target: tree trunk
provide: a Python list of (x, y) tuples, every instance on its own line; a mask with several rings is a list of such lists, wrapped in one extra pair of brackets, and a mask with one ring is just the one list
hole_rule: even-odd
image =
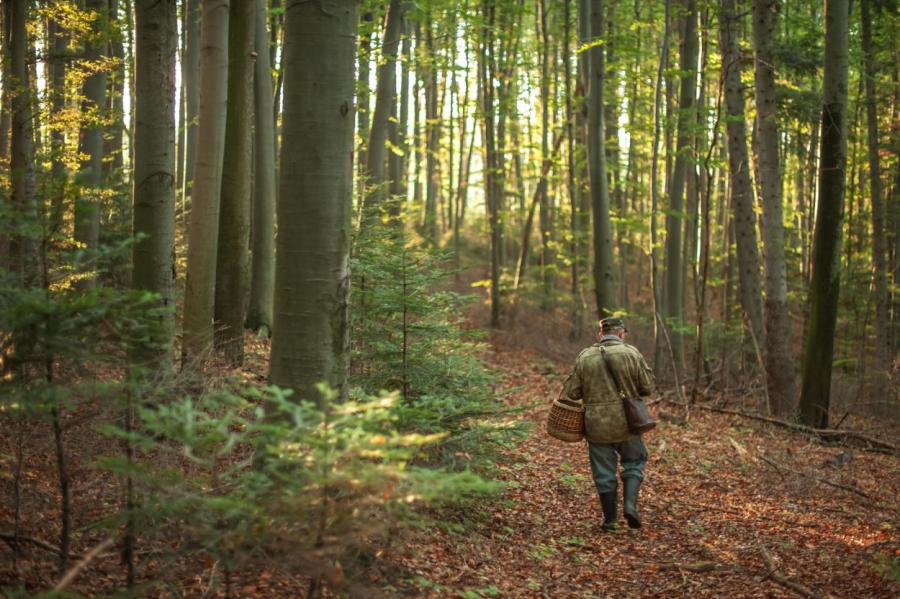
[(29, 81), (27, 58), (29, 51), (26, 29), (28, 6), (27, 0), (13, 0), (5, 16), (9, 17), (10, 80), (4, 82), (4, 92), (10, 95), (11, 123), (10, 150), (10, 180), (12, 204), (20, 222), (28, 227), (14, 232), (10, 239), (10, 270), (16, 274), (20, 283), (25, 287), (37, 287), (42, 280), (39, 241), (34, 235), (26, 232), (36, 226), (38, 221), (37, 199), (35, 192), (35, 157), (32, 124), (32, 115), (34, 108)]
[(174, 318), (175, 300), (175, 148), (175, 123), (174, 118), (176, 54), (177, 50), (177, 0), (137, 0), (135, 8), (136, 30), (134, 188), (133, 229), (135, 237), (141, 237), (133, 247), (132, 288), (158, 293), (165, 323), (162, 338), (150, 340), (160, 349), (152, 357), (153, 363), (166, 370), (170, 368), (175, 334)]
[(698, 47), (697, 30), (697, 0), (684, 0), (685, 8), (680, 55), (680, 94), (678, 112), (675, 157), (670, 189), (668, 213), (666, 219), (665, 296), (665, 316), (674, 324), (672, 339), (676, 363), (680, 373), (683, 369), (683, 337), (680, 331), (684, 321), (684, 269), (682, 249), (684, 222), (683, 218), (685, 185), (689, 170), (695, 163), (692, 150), (692, 130), (696, 119), (695, 114)]
[(109, 84), (109, 97), (110, 122), (108, 130), (106, 156), (112, 158), (107, 167), (108, 172), (120, 178), (124, 162), (123, 147), (125, 123), (124, 116), (125, 57), (119, 15), (119, 0), (108, 0), (109, 22), (110, 31), (109, 40), (109, 51), (110, 57), (117, 61), (114, 69), (110, 71)]
[(658, 192), (659, 148), (661, 133), (661, 125), (664, 72), (668, 61), (670, 37), (670, 26), (671, 0), (665, 0), (664, 32), (657, 70), (654, 97), (654, 127), (651, 164), (651, 200), (650, 223), (650, 263), (651, 287), (653, 300), (654, 360), (654, 370), (660, 372), (663, 333), (660, 329), (660, 322), (661, 290), (659, 282), (658, 234), (657, 215), (659, 205)]
[[(593, 269), (597, 313), (600, 318), (610, 315), (614, 308), (615, 300), (612, 255), (612, 241), (610, 217), (610, 202), (606, 166), (604, 111), (604, 47), (598, 43), (590, 49), (590, 70), (588, 96), (588, 151), (593, 229), (594, 264)], [(592, 0), (590, 15), (590, 29), (593, 42), (599, 41), (603, 34), (604, 13), (602, 0)]]
[(391, 108), (395, 104), (396, 88), (396, 66), (403, 21), (402, 0), (390, 0), (386, 21), (382, 50), (382, 56), (377, 73), (376, 102), (372, 119), (366, 158), (366, 185), (369, 191), (365, 203), (365, 211), (368, 218), (377, 218), (379, 208), (388, 194), (385, 174), (386, 144), (390, 124)]
[(795, 394), (792, 342), (793, 338), (787, 290), (781, 178), (778, 147), (779, 141), (773, 47), (777, 39), (778, 11), (778, 0), (753, 0), (753, 32), (755, 52), (755, 88), (757, 115), (758, 157), (757, 161), (763, 205), (763, 238), (765, 249), (765, 310), (766, 336), (765, 351), (766, 379), (771, 410), (775, 415), (786, 416), (791, 412)]
[(272, 331), (275, 257), (274, 251), (276, 188), (275, 123), (272, 116), (274, 98), (267, 26), (267, 13), (266, 0), (256, 0), (256, 20), (255, 45), (257, 56), (254, 69), (254, 111), (255, 135), (252, 210), (252, 231), (251, 235), (252, 257), (250, 298), (246, 326), (266, 337), (270, 336)]
[(744, 112), (744, 94), (741, 79), (741, 55), (739, 46), (740, 18), (736, 13), (734, 0), (721, 0), (720, 11), (720, 45), (722, 49), (722, 64), (725, 94), (728, 152), (732, 204), (737, 246), (741, 305), (747, 317), (755, 342), (760, 345), (764, 335), (762, 302), (759, 270), (760, 262), (756, 228), (756, 220), (753, 205), (753, 192), (750, 179)]
[(500, 200), (498, 196), (503, 190), (502, 182), (498, 182), (499, 175), (497, 155), (497, 140), (495, 126), (495, 90), (493, 68), (495, 47), (492, 28), (495, 23), (495, 9), (488, 1), (484, 0), (482, 7), (484, 22), (482, 33), (479, 66), (479, 91), (482, 103), (484, 160), (484, 190), (487, 207), (490, 232), (490, 272), (491, 328), (498, 328), (500, 324), (500, 273), (501, 263), (500, 256), (502, 239), (501, 230)]
[[(357, 162), (359, 205), (365, 206), (366, 184), (365, 170), (368, 163), (367, 155), (370, 125), (370, 100), (371, 90), (369, 86), (369, 80), (372, 48), (371, 39), (373, 35), (374, 19), (372, 12), (367, 12), (363, 14), (360, 26), (359, 38), (356, 92), (357, 98)], [(280, 73), (283, 77), (284, 71), (284, 57), (282, 48), (282, 67)]]
[(809, 316), (806, 333), (800, 406), (800, 419), (803, 424), (826, 429), (828, 425), (834, 338), (840, 286), (840, 258), (847, 144), (846, 126), (848, 66), (848, 0), (825, 0), (825, 33), (821, 151), (819, 164), (817, 216), (814, 235), (812, 280), (809, 295)]
[[(10, 151), (11, 107), (10, 103), (11, 97), (11, 86), (4, 83), (0, 95), (0, 159), (7, 159)], [(12, 1), (2, 3), (2, 39), (0, 39), (0, 47), (4, 53), (0, 65), (2, 69), (3, 81), (6, 82), (10, 81), (11, 69), (11, 48), (10, 44)], [(0, 249), (0, 258), (3, 254), (2, 247)]]
[[(82, 125), (80, 136), (79, 153), (86, 157), (80, 162), (79, 189), (75, 204), (74, 238), (89, 250), (97, 250), (99, 243), (100, 211), (99, 193), (102, 184), (104, 143), (103, 144), (107, 77), (106, 70), (100, 69), (86, 78), (83, 84)], [(86, 60), (94, 62), (103, 60), (106, 54), (107, 40), (106, 20), (107, 0), (85, 0), (85, 9), (93, 15), (90, 27), (90, 35), (85, 43), (84, 56)], [(96, 282), (94, 274), (80, 282), (82, 287), (92, 287)]]
[[(65, 123), (51, 122), (50, 131), (51, 155), (51, 173), (50, 212), (47, 232), (51, 235), (59, 231), (63, 223), (64, 198), (68, 181), (68, 174), (64, 159), (65, 149)], [(62, 25), (51, 19), (48, 23), (48, 34), (52, 50), (52, 54), (49, 66), (50, 108), (53, 115), (59, 115), (65, 110), (66, 98), (65, 82), (68, 59), (69, 35)]]
[(252, 165), (253, 80), (255, 47), (254, 43), (256, 3), (246, 0), (230, 4), (228, 50), (228, 102), (223, 163), (215, 292), (216, 347), (232, 365), (243, 364), (243, 332), (246, 302), (249, 286), (249, 258), (250, 208)]
[(889, 317), (888, 308), (887, 268), (885, 258), (885, 212), (882, 188), (878, 141), (878, 129), (875, 84), (876, 84), (872, 37), (872, 21), (870, 11), (870, 0), (861, 0), (861, 10), (863, 57), (866, 100), (868, 156), (872, 219), (872, 247), (874, 272), (876, 331), (876, 354), (881, 370), (889, 367), (891, 358)]
[(426, 119), (425, 125), (426, 145), (426, 180), (425, 199), (424, 236), (429, 243), (436, 246), (439, 241), (439, 234), (437, 206), (439, 201), (438, 195), (440, 191), (440, 176), (438, 158), (440, 139), (440, 133), (438, 93), (438, 75), (435, 60), (435, 51), (433, 39), (432, 24), (429, 19), (425, 26), (425, 34), (424, 45), (426, 49), (425, 67), (423, 71), (423, 79), (425, 83)]
[(198, 114), (200, 98), (200, 62), (201, 0), (185, 0), (185, 43), (182, 68), (182, 82), (185, 92), (185, 146), (184, 185), (182, 202), (186, 204), (186, 197), (191, 195), (197, 148), (198, 124)]
[[(541, 109), (541, 156), (542, 164), (546, 164), (550, 156), (550, 122), (549, 117), (550, 99), (550, 44), (547, 13), (549, 8), (549, 0), (538, 0), (541, 72), (540, 87)], [(539, 213), (541, 244), (541, 276), (542, 284), (541, 307), (548, 310), (553, 304), (553, 294), (554, 272), (552, 267), (553, 253), (551, 249), (552, 230), (550, 200), (546, 181), (542, 178), (537, 185), (540, 191), (539, 202)], [(521, 269), (524, 274), (524, 262)], [(527, 252), (524, 257), (527, 259)]]
[(203, 0), (203, 16), (201, 26), (200, 102), (198, 112), (196, 160), (194, 164), (192, 196), (188, 233), (187, 271), (183, 315), (183, 355), (188, 358), (202, 357), (212, 342), (221, 189), (227, 107), (229, 0)]
[(279, 234), (277, 240), (275, 311), (270, 376), (272, 383), (293, 390), (295, 399), (316, 400), (323, 408), (328, 398), (316, 389), (323, 381), (335, 390), (339, 399), (346, 399), (349, 346), (350, 237), (351, 233), (354, 67), (356, 54), (357, 2), (353, 0), (334, 0), (326, 13), (317, 3), (295, 2), (288, 5), (285, 22), (284, 63), (285, 75), (282, 155), (278, 201)]

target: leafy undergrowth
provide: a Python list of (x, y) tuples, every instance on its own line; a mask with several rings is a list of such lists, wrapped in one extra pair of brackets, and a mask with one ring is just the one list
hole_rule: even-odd
[[(505, 402), (530, 407), (523, 415), (536, 423), (528, 437), (499, 466), (499, 477), (510, 485), (507, 492), (461, 509), (424, 514), (423, 527), (399, 532), (388, 541), (356, 557), (367, 564), (365, 579), (353, 581), (367, 596), (452, 597), (800, 597), (894, 597), (900, 595), (897, 502), (900, 485), (897, 457), (817, 444), (801, 435), (741, 417), (694, 409), (686, 423), (678, 406), (657, 404), (675, 416), (645, 437), (650, 457), (640, 503), (645, 528), (603, 534), (598, 527), (601, 517), (583, 444), (565, 444), (546, 437), (541, 426), (548, 400), (558, 391), (568, 365), (498, 343), (486, 358), (504, 375)], [(92, 432), (92, 423), (109, 415), (94, 413), (86, 402), (82, 411), (66, 416), (77, 535), (72, 551), (85, 554), (109, 534), (91, 527), (120, 500), (118, 481), (90, 466), (109, 440)], [(54, 544), (58, 504), (50, 430), (43, 434), (27, 434), (26, 439), (43, 439), (24, 448), (22, 535)], [(166, 567), (169, 580), (177, 567), (179, 584), (139, 588), (138, 595), (225, 597), (223, 571), (210, 559), (170, 560), (165, 545), (138, 546), (139, 577), (147, 581)], [(9, 547), (0, 546), (0, 585), (21, 585), (30, 593), (51, 588), (58, 578), (52, 552), (33, 545), (26, 546), (23, 559), (13, 565)], [(310, 580), (298, 573), (264, 570), (232, 572), (227, 585), (233, 597), (305, 597)], [(82, 572), (70, 590), (87, 596), (105, 596), (123, 585), (125, 575), (117, 549), (111, 546)], [(12, 470), (15, 436), (6, 430), (1, 436), (0, 517), (4, 534), (12, 529)], [(264, 381), (266, 346), (257, 342), (242, 373), (249, 381)], [(343, 588), (340, 564), (324, 576), (335, 590)]]

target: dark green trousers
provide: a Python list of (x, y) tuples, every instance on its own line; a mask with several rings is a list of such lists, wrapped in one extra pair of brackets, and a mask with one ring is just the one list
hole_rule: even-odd
[(648, 454), (641, 437), (637, 435), (626, 441), (619, 443), (588, 443), (592, 477), (599, 494), (616, 492), (617, 486), (617, 477), (618, 463), (621, 462), (622, 469), (621, 474), (621, 479), (633, 478), (639, 481), (643, 481), (643, 471), (648, 458)]

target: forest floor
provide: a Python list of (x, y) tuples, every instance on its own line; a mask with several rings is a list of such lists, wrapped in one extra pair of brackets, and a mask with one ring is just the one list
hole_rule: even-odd
[[(526, 408), (512, 417), (534, 421), (528, 436), (498, 466), (498, 477), (509, 485), (502, 494), (459, 510), (437, 514), (445, 525), (405, 531), (377, 552), (367, 576), (373, 595), (420, 597), (798, 597), (899, 597), (898, 564), (900, 560), (900, 461), (894, 456), (823, 444), (768, 423), (694, 408), (687, 419), (683, 408), (667, 398), (653, 406), (662, 424), (644, 437), (650, 454), (640, 504), (644, 528), (606, 533), (600, 531), (601, 515), (583, 443), (565, 444), (549, 438), (542, 429), (548, 401), (557, 394), (579, 344), (513, 328), (493, 334), (485, 358), (500, 373), (504, 402)], [(68, 422), (72, 476), (75, 482), (76, 528), (118, 500), (117, 481), (89, 466), (105, 438), (87, 432), (91, 415), (70, 414)], [(34, 447), (26, 447), (25, 493), (22, 504), (23, 534), (48, 541), (55, 538), (57, 499), (49, 429)], [(33, 591), (52, 587), (56, 577), (52, 552), (32, 547), (14, 573), (7, 544), (0, 544), (0, 588), (17, 580)], [(232, 597), (303, 597), (309, 582), (299, 574), (262, 571), (235, 573)], [(112, 550), (86, 568), (71, 589), (88, 596), (106, 596), (123, 582), (118, 552)], [(0, 531), (11, 530), (10, 491), (13, 444), (9, 430), (0, 434)], [(224, 596), (223, 591), (208, 593), (209, 563), (202, 568), (187, 569), (179, 591), (152, 591), (153, 596)], [(252, 345), (244, 374), (250, 381), (266, 378), (265, 345)], [(102, 539), (83, 535), (72, 549), (84, 553)]]
[(555, 396), (572, 365), (548, 359), (544, 352), (530, 351), (495, 335), (488, 362), (503, 373), (507, 386), (515, 389), (506, 399), (511, 404), (532, 406), (525, 414), (535, 423), (530, 434), (501, 468), (500, 478), (510, 484), (509, 492), (474, 518), (468, 511), (454, 532), (429, 531), (408, 544), (398, 558), (412, 576), (412, 583), (402, 588), (414, 595), (437, 597), (823, 597), (900, 597), (900, 584), (886, 575), (887, 564), (900, 560), (898, 493), (900, 489), (900, 464), (896, 457), (818, 444), (797, 433), (738, 416), (693, 409), (687, 422), (679, 405), (660, 403), (655, 407), (669, 418), (644, 437), (650, 456), (639, 504), (644, 527), (634, 531), (624, 526), (612, 534), (600, 531), (602, 516), (592, 482), (585, 443), (567, 444), (548, 437), (542, 428), (549, 400)]

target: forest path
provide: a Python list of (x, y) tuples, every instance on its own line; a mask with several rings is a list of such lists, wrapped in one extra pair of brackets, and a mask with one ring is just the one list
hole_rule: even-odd
[[(894, 597), (900, 595), (900, 585), (877, 573), (879, 560), (900, 555), (897, 532), (898, 461), (892, 456), (855, 452), (849, 462), (828, 466), (843, 450), (808, 442), (804, 437), (737, 417), (695, 410), (686, 424), (663, 424), (644, 437), (650, 456), (639, 505), (645, 528), (630, 531), (621, 520), (619, 532), (605, 534), (598, 528), (602, 518), (592, 481), (584, 443), (566, 444), (548, 437), (543, 428), (547, 401), (556, 394), (570, 367), (519, 349), (505, 349), (496, 343), (487, 360), (502, 373), (509, 405), (539, 405), (515, 416), (535, 422), (527, 437), (512, 453), (513, 461), (500, 467), (500, 477), (512, 487), (498, 499), (459, 514), (457, 531), (430, 530), (394, 555), (407, 571), (406, 584), (395, 586), (419, 597), (798, 597), (804, 593), (788, 587), (795, 583), (816, 597)], [(858, 490), (870, 498), (808, 478), (815, 477)]]

